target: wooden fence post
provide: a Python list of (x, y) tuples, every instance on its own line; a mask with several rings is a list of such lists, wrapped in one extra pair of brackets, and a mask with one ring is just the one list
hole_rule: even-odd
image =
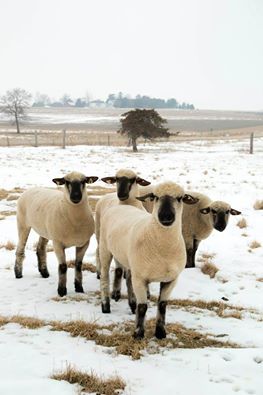
[(110, 135), (107, 135), (108, 146), (110, 146)]
[(9, 137), (7, 137), (7, 147), (10, 147), (10, 144)]
[(66, 131), (64, 128), (63, 133), (63, 137), (62, 148), (65, 149), (66, 147)]
[(254, 139), (254, 133), (253, 131), (250, 135), (250, 148), (249, 153), (252, 154), (253, 154)]
[(35, 132), (35, 145), (33, 146), (38, 147), (38, 134), (36, 129)]

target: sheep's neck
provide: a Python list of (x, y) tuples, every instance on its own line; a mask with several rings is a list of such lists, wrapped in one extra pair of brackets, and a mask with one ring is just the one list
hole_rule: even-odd
[(178, 244), (182, 242), (182, 231), (181, 218), (177, 218), (174, 226), (169, 227), (165, 227), (161, 225), (155, 218), (151, 218), (146, 228), (145, 235), (145, 242), (150, 243), (154, 246), (155, 245), (158, 249), (162, 248), (162, 250), (171, 250), (171, 248), (176, 249)]

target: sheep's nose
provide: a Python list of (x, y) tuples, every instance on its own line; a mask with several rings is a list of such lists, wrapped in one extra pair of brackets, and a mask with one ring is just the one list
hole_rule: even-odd
[(165, 226), (169, 226), (172, 225), (175, 220), (175, 214), (171, 212), (169, 213), (161, 213), (158, 215), (160, 223)]

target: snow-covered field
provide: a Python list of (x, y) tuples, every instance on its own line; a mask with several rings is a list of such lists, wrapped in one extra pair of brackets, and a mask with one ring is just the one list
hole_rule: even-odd
[[(189, 190), (198, 190), (208, 194), (212, 199), (228, 201), (233, 208), (242, 211), (242, 216), (230, 218), (229, 225), (223, 233), (214, 231), (210, 237), (201, 243), (197, 255), (197, 267), (183, 271), (171, 298), (220, 302), (225, 297), (228, 304), (244, 307), (240, 319), (232, 317), (224, 318), (206, 309), (177, 309), (167, 306), (167, 322), (180, 324), (226, 341), (237, 343), (240, 348), (208, 348), (198, 349), (176, 348), (164, 348), (158, 353), (144, 352), (140, 360), (133, 360), (128, 356), (118, 354), (108, 347), (103, 347), (79, 337), (71, 337), (67, 332), (53, 332), (48, 326), (38, 329), (28, 329), (14, 323), (0, 326), (0, 395), (78, 394), (77, 386), (49, 379), (51, 374), (69, 364), (88, 372), (92, 370), (98, 374), (106, 377), (117, 374), (123, 378), (127, 384), (123, 394), (132, 395), (153, 395), (157, 394), (198, 395), (263, 394), (263, 234), (262, 230), (263, 210), (254, 210), (253, 205), (257, 199), (263, 200), (263, 139), (256, 139), (255, 155), (248, 155), (248, 142), (219, 143), (201, 142), (175, 144), (169, 143), (140, 146), (138, 153), (134, 154), (128, 148), (94, 147), (85, 146), (63, 149), (57, 148), (0, 148), (1, 181), (0, 188), (10, 191), (16, 187), (25, 188), (37, 185), (52, 186), (52, 178), (62, 176), (73, 169), (101, 177), (114, 174), (119, 167), (128, 167), (137, 170), (142, 177), (155, 183), (165, 179), (173, 179)], [(15, 215), (3, 217), (0, 223), (0, 315), (4, 317), (20, 315), (49, 320), (66, 321), (80, 319), (101, 324), (116, 323), (135, 319), (129, 311), (126, 299), (112, 303), (112, 313), (104, 316), (94, 292), (100, 288), (95, 274), (85, 271), (83, 283), (87, 295), (79, 301), (74, 300), (73, 269), (68, 270), (68, 296), (56, 302), (57, 274), (57, 263), (53, 252), (48, 252), (48, 265), (51, 275), (48, 279), (41, 278), (38, 272), (36, 258), (33, 246), (38, 237), (32, 233), (27, 246), (23, 278), (19, 280), (14, 279), (14, 250), (9, 251), (5, 247), (7, 242), (17, 243)], [(202, 259), (206, 255), (220, 269), (212, 280), (201, 272)], [(0, 212), (15, 211), (16, 200), (2, 199), (0, 203)], [(96, 242), (94, 236), (84, 260), (95, 264)], [(155, 317), (156, 307), (152, 301), (147, 312), (147, 319)], [(242, 218), (246, 219), (247, 227), (239, 228), (236, 223)], [(151, 284), (151, 293), (157, 296), (158, 284)], [(69, 249), (66, 254), (70, 260), (74, 257), (74, 249)], [(93, 185), (106, 186), (101, 181)]]

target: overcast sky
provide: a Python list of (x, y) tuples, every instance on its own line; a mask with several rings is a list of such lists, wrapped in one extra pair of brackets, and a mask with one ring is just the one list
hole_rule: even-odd
[(54, 98), (59, 98), (66, 92), (74, 97), (85, 96), (87, 91), (93, 99), (99, 98), (106, 99), (108, 94), (120, 92), (132, 95), (143, 94), (167, 99), (173, 97), (178, 100), (192, 103), (198, 108), (254, 110), (263, 110), (263, 0), (0, 0), (0, 94), (4, 94), (6, 90), (18, 87), (24, 88), (34, 94), (38, 92), (45, 93)]

